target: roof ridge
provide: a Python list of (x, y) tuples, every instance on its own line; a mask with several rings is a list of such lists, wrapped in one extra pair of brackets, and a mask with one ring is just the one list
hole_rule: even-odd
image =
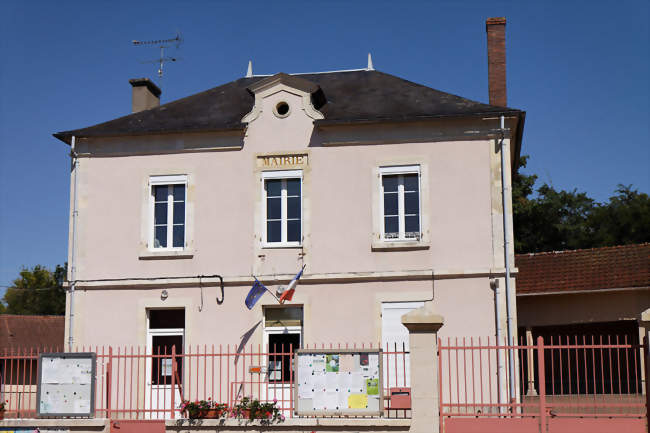
[(558, 250), (541, 252), (525, 253), (519, 253), (514, 256), (519, 257), (548, 255), (566, 254), (582, 252), (591, 251), (598, 251), (609, 250), (634, 248), (639, 247), (650, 246), (650, 242), (643, 242), (645, 243), (633, 244), (626, 244), (611, 246), (597, 247), (580, 249), (566, 250)]

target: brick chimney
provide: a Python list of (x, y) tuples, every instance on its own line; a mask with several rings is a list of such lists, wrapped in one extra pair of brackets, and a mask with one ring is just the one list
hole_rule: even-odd
[(152, 81), (147, 78), (139, 78), (135, 79), (130, 79), (129, 82), (132, 86), (132, 112), (135, 113), (157, 107), (160, 105), (160, 97), (161, 91)]
[(507, 103), (506, 78), (506, 60), (505, 37), (505, 31), (506, 21), (505, 17), (495, 17), (486, 19), (487, 45), (488, 58), (489, 104), (492, 105), (506, 107)]

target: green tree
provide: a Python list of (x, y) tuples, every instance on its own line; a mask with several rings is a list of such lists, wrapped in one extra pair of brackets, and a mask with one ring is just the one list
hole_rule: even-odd
[(595, 205), (591, 213), (588, 223), (590, 230), (593, 234), (593, 241), (596, 246), (609, 246), (650, 242), (650, 197), (646, 194), (633, 189), (631, 185), (627, 186), (619, 184), (615, 195), (610, 198), (608, 203)]
[(631, 186), (619, 185), (615, 195), (604, 203), (597, 203), (584, 192), (557, 190), (545, 183), (535, 190), (536, 175), (523, 174), (521, 170), (526, 167), (528, 156), (521, 156), (518, 165), (518, 173), (513, 179), (512, 192), (515, 241), (515, 252), (522, 253), (588, 248), (646, 242), (650, 242), (650, 199), (647, 194), (633, 190)]
[(2, 312), (8, 314), (33, 315), (65, 315), (65, 290), (63, 286), (67, 272), (67, 263), (63, 266), (57, 265), (53, 272), (38, 264), (30, 269), (25, 268), (20, 271), (20, 277), (15, 279), (4, 295), (3, 300), (5, 305)]

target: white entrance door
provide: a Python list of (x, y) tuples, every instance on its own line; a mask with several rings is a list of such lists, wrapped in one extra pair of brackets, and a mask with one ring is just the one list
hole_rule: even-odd
[[(409, 335), (408, 331), (401, 322), (401, 317), (413, 310), (423, 306), (425, 302), (384, 302), (382, 305), (382, 349), (388, 353), (383, 360), (383, 367), (384, 381), (387, 387), (410, 387), (410, 355), (403, 355), (402, 352), (409, 352)], [(393, 354), (390, 352), (398, 352)]]
[(292, 393), (291, 382), (295, 380), (292, 370), (292, 352), (301, 347), (302, 333), (302, 326), (287, 326), (285, 327), (269, 327), (264, 329), (265, 337), (265, 350), (268, 355), (266, 376), (268, 385), (267, 390), (262, 390), (262, 399), (268, 401), (278, 400), (277, 405), (285, 416), (289, 416), (293, 406), (292, 401)]
[[(148, 419), (162, 419), (171, 418), (170, 410), (172, 399), (172, 359), (170, 355), (175, 345), (177, 354), (183, 354), (184, 330), (180, 329), (149, 329), (147, 341), (147, 353), (154, 356), (147, 357), (146, 367), (147, 375), (147, 386), (145, 399)], [(174, 405), (177, 410), (181, 403), (181, 396), (178, 386), (174, 386)], [(177, 376), (182, 382), (182, 358), (177, 356)], [(178, 410), (174, 416), (178, 419), (181, 415)]]

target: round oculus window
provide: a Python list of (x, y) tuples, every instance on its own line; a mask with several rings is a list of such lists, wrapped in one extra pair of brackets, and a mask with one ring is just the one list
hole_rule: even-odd
[(277, 117), (283, 118), (288, 116), (290, 112), (290, 108), (288, 103), (283, 101), (275, 105), (274, 112)]

